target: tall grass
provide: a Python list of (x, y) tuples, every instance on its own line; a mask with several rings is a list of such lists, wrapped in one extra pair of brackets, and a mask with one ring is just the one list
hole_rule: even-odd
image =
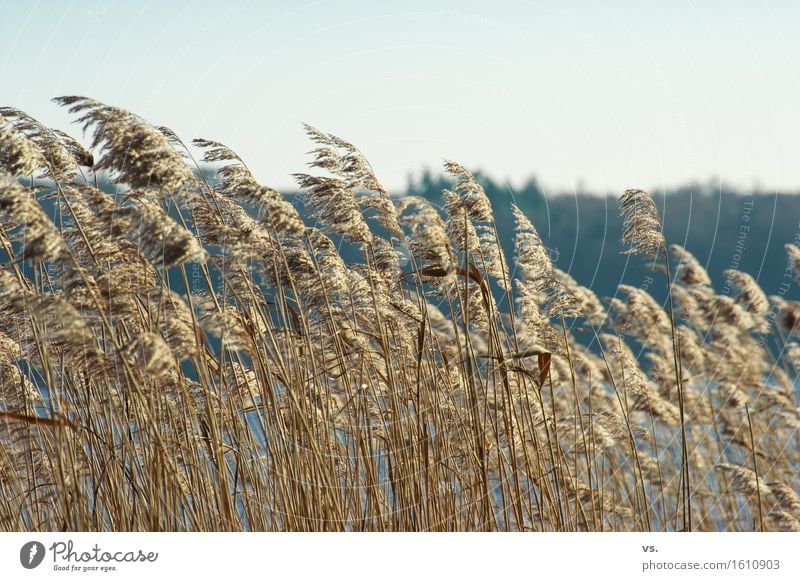
[[(533, 224), (515, 207), (515, 232), (497, 232), (490, 201), (470, 172), (455, 162), (444, 163), (455, 184), (439, 210), (418, 196), (391, 199), (356, 146), (310, 127), (311, 173), (296, 174), (310, 221), (276, 191), (258, 183), (241, 157), (220, 143), (204, 139), (191, 144), (127, 111), (81, 97), (58, 98), (92, 137), (88, 147), (15, 109), (0, 108), (0, 528), (4, 530), (283, 530), (547, 531), (800, 530), (798, 410), (795, 391), (800, 352), (797, 338), (800, 304), (764, 294), (752, 276), (729, 271), (730, 287), (717, 294), (705, 270), (687, 250), (665, 242), (657, 210), (646, 192), (630, 189), (620, 200), (629, 252), (646, 255), (663, 272), (670, 299), (662, 306), (641, 288), (626, 286), (605, 303), (552, 263)], [(115, 179), (115, 194), (99, 191), (96, 176), (102, 170)], [(787, 272), (797, 272), (800, 249), (788, 244)], [(514, 235), (515, 257), (503, 256), (500, 239)], [(202, 163), (216, 165), (217, 178), (205, 180)]]

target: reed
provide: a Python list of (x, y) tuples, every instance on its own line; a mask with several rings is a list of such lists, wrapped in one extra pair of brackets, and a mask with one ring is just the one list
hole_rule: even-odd
[[(631, 189), (620, 198), (628, 252), (647, 256), (664, 271), (669, 300), (664, 306), (643, 290), (623, 285), (606, 303), (553, 264), (532, 222), (514, 206), (515, 231), (498, 232), (489, 198), (469, 170), (450, 160), (443, 167), (455, 182), (441, 209), (418, 197), (391, 198), (358, 148), (336, 136), (305, 127), (313, 146), (308, 172), (295, 174), (307, 212), (255, 178), (241, 156), (219, 142), (201, 138), (188, 143), (130, 112), (83, 97), (58, 98), (90, 136), (88, 146), (10, 107), (0, 113), (0, 529), (94, 531), (545, 531), (800, 530), (798, 407), (795, 387), (800, 366), (799, 303), (767, 296), (751, 276), (729, 270), (727, 292), (716, 292), (702, 266), (686, 249), (666, 244), (655, 204), (646, 192)], [(99, 191), (97, 173), (110, 175), (116, 193)], [(505, 257), (499, 241), (510, 235), (515, 241), (514, 257)], [(799, 249), (789, 243), (787, 267), (797, 269)], [(218, 175), (207, 180), (200, 164), (214, 164)]]

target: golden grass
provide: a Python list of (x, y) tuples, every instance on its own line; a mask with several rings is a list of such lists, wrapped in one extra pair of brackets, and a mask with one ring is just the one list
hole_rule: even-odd
[[(455, 181), (441, 212), (421, 197), (390, 198), (357, 147), (307, 126), (313, 144), (311, 173), (296, 176), (315, 225), (309, 226), (281, 194), (257, 182), (240, 156), (218, 142), (197, 139), (192, 150), (167, 128), (156, 128), (130, 112), (81, 97), (60, 98), (92, 137), (88, 148), (13, 108), (0, 110), (0, 530), (13, 530), (526, 531), (800, 530), (798, 407), (796, 401), (799, 303), (765, 295), (751, 276), (729, 271), (732, 292), (717, 294), (699, 262), (682, 247), (666, 247), (657, 210), (646, 192), (631, 189), (620, 198), (628, 251), (648, 256), (667, 273), (668, 304), (661, 305), (642, 289), (623, 285), (607, 305), (552, 264), (532, 223), (516, 208), (514, 233), (497, 232), (489, 200), (470, 172), (453, 161), (444, 166)], [(198, 150), (219, 168), (218, 179), (208, 182), (193, 155)], [(118, 183), (116, 196), (97, 190), (96, 172), (108, 171)], [(515, 257), (504, 257), (499, 239), (514, 235)], [(343, 244), (358, 252), (359, 260), (347, 264), (339, 251)], [(796, 266), (799, 249), (788, 244), (789, 266)]]

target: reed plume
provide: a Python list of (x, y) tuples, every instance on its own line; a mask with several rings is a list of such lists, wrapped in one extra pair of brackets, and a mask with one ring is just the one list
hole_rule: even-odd
[[(312, 173), (294, 174), (302, 191), (293, 199), (259, 182), (239, 154), (216, 140), (190, 142), (127, 111), (80, 96), (57, 99), (90, 134), (88, 146), (12, 108), (0, 112), (0, 530), (270, 531), (570, 531), (799, 530), (800, 502), (796, 478), (799, 418), (794, 390), (800, 368), (797, 302), (782, 295), (768, 297), (752, 277), (736, 270), (726, 273), (731, 283), (718, 293), (704, 267), (686, 248), (666, 245), (656, 204), (643, 190), (627, 190), (620, 199), (625, 252), (663, 260), (669, 300), (663, 304), (642, 288), (621, 284), (615, 296), (602, 301), (552, 258), (531, 219), (513, 205), (514, 233), (499, 232), (492, 203), (475, 174), (453, 160), (443, 166), (453, 186), (442, 192), (442, 206), (420, 196), (392, 197), (356, 145), (308, 126)], [(500, 242), (512, 234), (514, 254), (507, 262)], [(788, 244), (788, 265), (797, 267), (798, 247)], [(112, 182), (99, 189), (101, 171)]]

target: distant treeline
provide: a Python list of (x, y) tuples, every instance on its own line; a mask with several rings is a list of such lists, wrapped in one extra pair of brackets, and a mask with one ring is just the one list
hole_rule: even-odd
[[(664, 192), (650, 191), (661, 211), (667, 243), (684, 245), (705, 266), (718, 290), (725, 290), (724, 269), (740, 269), (754, 276), (767, 294), (780, 294), (786, 298), (800, 299), (800, 290), (787, 269), (785, 243), (800, 244), (800, 192), (773, 193), (757, 192), (747, 193), (726, 187), (716, 188), (705, 186), (695, 190), (685, 189)], [(590, 287), (600, 296), (613, 296), (620, 282), (644, 288), (660, 299), (664, 298), (663, 279), (639, 258), (621, 254), (621, 225), (616, 196), (586, 193), (546, 195), (533, 177), (518, 187), (495, 180), (478, 170), (475, 175), (492, 201), (495, 217), (505, 251), (510, 257), (513, 253), (512, 234), (514, 224), (510, 203), (516, 203), (534, 223), (558, 267), (568, 272), (580, 283)], [(438, 205), (442, 203), (442, 190), (451, 186), (451, 182), (443, 175), (426, 170), (409, 179), (405, 194), (419, 195)], [(305, 217), (303, 205), (294, 192), (287, 195)], [(213, 171), (208, 171), (206, 178), (213, 182)]]
[[(766, 292), (796, 299), (800, 294), (787, 267), (785, 243), (800, 243), (800, 193), (748, 193), (724, 188), (715, 190), (707, 187), (696, 190), (683, 189), (665, 192), (651, 192), (661, 211), (667, 243), (681, 245), (693, 253), (709, 272), (717, 289), (725, 290), (724, 269), (740, 269), (754, 276)], [(587, 194), (546, 196), (533, 178), (518, 188), (495, 181), (478, 171), (477, 176), (492, 201), (499, 233), (510, 233), (502, 239), (507, 253), (513, 252), (510, 234), (514, 224), (509, 205), (514, 202), (530, 217), (559, 267), (568, 272), (580, 283), (590, 287), (600, 296), (611, 296), (621, 282), (640, 287), (650, 285), (649, 292), (663, 299), (663, 282), (639, 257), (630, 257), (620, 253), (621, 222), (616, 197)], [(407, 192), (423, 196), (436, 203), (441, 203), (441, 189), (450, 186), (446, 179), (424, 171), (420, 176), (409, 181)]]

